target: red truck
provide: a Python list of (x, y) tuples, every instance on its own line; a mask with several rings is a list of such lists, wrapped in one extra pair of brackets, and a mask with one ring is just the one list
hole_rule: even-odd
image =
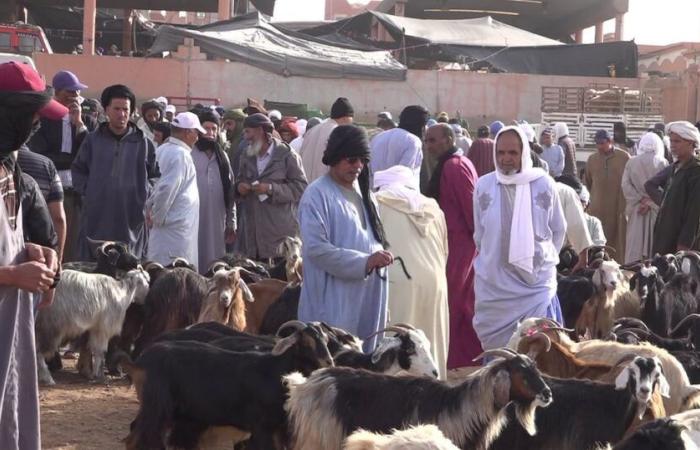
[(0, 52), (5, 53), (12, 53), (30, 56), (35, 52), (53, 53), (50, 45), (41, 27), (21, 23), (11, 24), (0, 24)]

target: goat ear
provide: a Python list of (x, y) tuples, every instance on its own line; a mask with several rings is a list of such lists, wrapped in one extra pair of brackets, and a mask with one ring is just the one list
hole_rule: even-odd
[(510, 374), (505, 370), (501, 370), (494, 376), (494, 401), (498, 409), (505, 407), (509, 403), (510, 399), (510, 395), (511, 383)]
[(387, 351), (392, 348), (399, 347), (401, 343), (400, 339), (394, 337), (382, 339), (377, 347), (372, 354), (371, 359), (372, 363), (376, 364)]
[(592, 276), (592, 281), (595, 287), (598, 288), (602, 288), (602, 280), (600, 272), (600, 270), (596, 269)]
[(300, 332), (296, 332), (291, 335), (278, 341), (272, 350), (271, 354), (276, 356), (284, 353), (290, 348), (297, 343), (300, 338)]
[(616, 377), (615, 382), (615, 389), (618, 390), (623, 390), (626, 388), (629, 381), (630, 375), (630, 369), (628, 368), (624, 368), (620, 374)]
[(238, 285), (238, 286), (242, 293), (243, 297), (244, 300), (248, 302), (254, 302), (254, 297), (252, 293), (245, 282), (242, 278), (239, 278)]
[(659, 391), (663, 398), (670, 398), (670, 386), (664, 374), (662, 373), (661, 373), (658, 380), (659, 384)]
[(635, 273), (632, 277), (629, 282), (629, 286), (631, 291), (634, 291), (636, 288), (637, 281), (639, 277), (639, 273)]

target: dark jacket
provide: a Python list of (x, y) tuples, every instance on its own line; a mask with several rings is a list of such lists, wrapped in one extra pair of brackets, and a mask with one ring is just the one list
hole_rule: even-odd
[(87, 128), (77, 131), (75, 126), (71, 125), (72, 137), (72, 150), (70, 154), (61, 152), (62, 143), (63, 120), (51, 120), (42, 118), (40, 128), (29, 141), (28, 146), (32, 151), (46, 156), (52, 160), (57, 170), (70, 170), (71, 166), (84, 139), (88, 133), (96, 129), (97, 125), (96, 121), (90, 116), (82, 117)]
[(36, 181), (28, 174), (22, 172), (20, 181), (21, 185), (20, 191), (20, 202), (22, 210), (23, 229), (25, 242), (28, 242), (58, 250), (58, 240), (47, 205)]
[(678, 167), (678, 163), (674, 164), (676, 171), (672, 176), (668, 184), (657, 218), (654, 233), (653, 252), (662, 254), (675, 253), (679, 245), (696, 250), (700, 249), (700, 243), (698, 239), (700, 232), (700, 159), (694, 158), (681, 167)]

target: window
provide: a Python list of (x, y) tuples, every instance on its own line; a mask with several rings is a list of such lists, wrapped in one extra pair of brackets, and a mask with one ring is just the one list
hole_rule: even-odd
[(179, 11), (178, 13), (178, 17), (181, 18), (187, 18), (187, 12), (185, 11)]
[(0, 51), (5, 52), (12, 52), (11, 43), (11, 34), (7, 32), (0, 32)]
[(206, 13), (204, 12), (197, 12), (196, 15), (197, 18), (200, 19), (204, 19), (206, 17)]
[(40, 40), (35, 35), (22, 33), (18, 33), (19, 41), (19, 53), (25, 53), (23, 52), (30, 53), (36, 51), (42, 51), (43, 47)]

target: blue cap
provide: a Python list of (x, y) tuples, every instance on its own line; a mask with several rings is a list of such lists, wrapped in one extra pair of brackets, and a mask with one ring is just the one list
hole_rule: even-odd
[(503, 122), (499, 121), (494, 121), (489, 127), (490, 132), (493, 136), (497, 135), (500, 130), (505, 126)]
[(606, 142), (612, 140), (612, 136), (609, 131), (602, 129), (597, 131), (596, 132), (595, 137), (594, 139), (596, 143), (601, 143)]
[(77, 91), (86, 89), (88, 87), (80, 82), (76, 75), (69, 71), (62, 70), (56, 73), (54, 77), (53, 76), (52, 86), (56, 91), (60, 90), (64, 90)]

